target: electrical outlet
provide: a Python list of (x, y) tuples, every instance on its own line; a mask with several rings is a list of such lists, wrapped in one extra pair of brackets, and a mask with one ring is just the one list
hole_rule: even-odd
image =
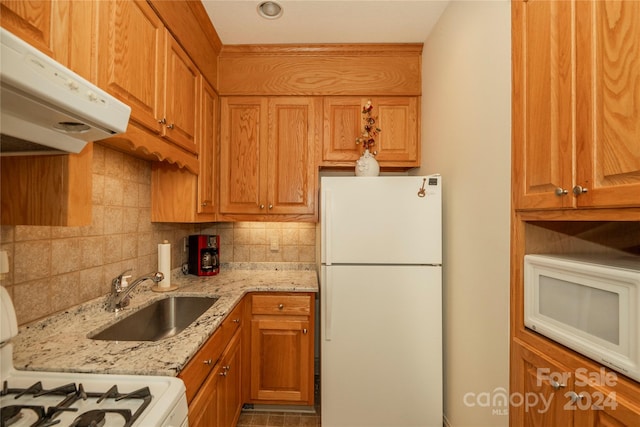
[(275, 237), (271, 237), (270, 242), (270, 251), (276, 252), (279, 251), (279, 241), (278, 237), (274, 236)]

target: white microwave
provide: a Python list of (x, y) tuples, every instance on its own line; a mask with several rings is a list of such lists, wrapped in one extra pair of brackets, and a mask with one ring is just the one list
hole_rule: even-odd
[(574, 256), (556, 255), (524, 255), (524, 318), (525, 326), (598, 362), (640, 382), (640, 257), (633, 256), (613, 257), (578, 255)]

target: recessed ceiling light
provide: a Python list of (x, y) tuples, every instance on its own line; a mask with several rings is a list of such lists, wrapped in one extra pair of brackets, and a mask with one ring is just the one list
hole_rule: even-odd
[(274, 1), (264, 1), (258, 5), (257, 10), (259, 15), (267, 19), (276, 19), (283, 15), (283, 9), (281, 5)]

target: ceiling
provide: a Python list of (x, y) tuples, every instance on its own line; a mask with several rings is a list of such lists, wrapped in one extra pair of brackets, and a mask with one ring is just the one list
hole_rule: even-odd
[(221, 40), (224, 45), (251, 44), (302, 44), (325, 43), (423, 43), (427, 38), (431, 30), (448, 4), (447, 0), (414, 0), (410, 1), (398, 0), (377, 1), (359, 0), (338, 1), (324, 0), (276, 0), (283, 8), (283, 15), (277, 19), (266, 19), (258, 15), (257, 8), (262, 0), (201, 0)]

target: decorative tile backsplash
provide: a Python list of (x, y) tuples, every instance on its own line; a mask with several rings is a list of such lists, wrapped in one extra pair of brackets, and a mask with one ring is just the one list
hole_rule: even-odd
[(190, 234), (221, 234), (220, 259), (221, 263), (238, 262), (280, 262), (315, 263), (316, 223), (261, 223), (257, 222), (235, 223), (187, 224), (151, 223), (151, 163), (95, 143), (93, 165), (93, 201), (92, 224), (80, 227), (23, 226), (0, 226), (0, 248), (8, 252), (10, 271), (0, 282), (9, 292), (13, 299), (19, 324), (24, 324), (109, 293), (111, 279), (127, 269), (136, 277), (157, 269), (157, 245), (166, 239), (172, 243), (172, 268), (178, 268), (188, 260), (183, 239)]

